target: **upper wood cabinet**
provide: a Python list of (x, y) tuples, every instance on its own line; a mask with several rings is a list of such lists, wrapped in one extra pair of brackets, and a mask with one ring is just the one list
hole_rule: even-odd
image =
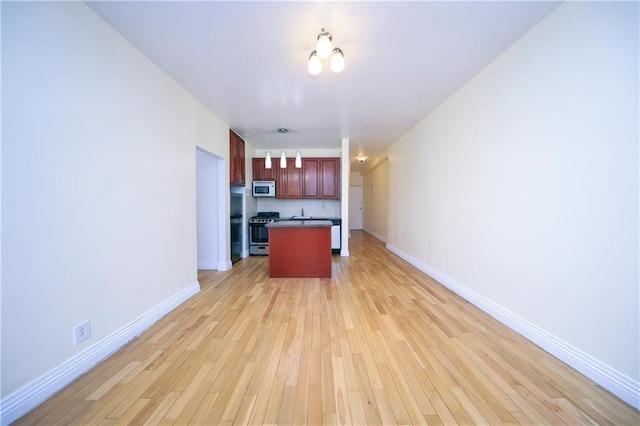
[(320, 198), (320, 184), (321, 180), (320, 169), (320, 159), (316, 158), (306, 158), (302, 160), (303, 180), (303, 185), (302, 192), (303, 198)]
[(252, 160), (253, 180), (260, 181), (278, 181), (279, 160), (272, 161), (272, 167), (269, 169), (266, 168), (265, 163), (265, 158), (253, 158)]
[(328, 199), (340, 199), (340, 187), (341, 177), (340, 158), (321, 158), (319, 166), (319, 198)]
[(233, 185), (244, 186), (246, 178), (245, 167), (245, 145), (243, 139), (232, 130), (230, 130), (230, 184)]
[(300, 169), (295, 168), (295, 160), (291, 158), (287, 159), (287, 168), (279, 168), (279, 158), (272, 162), (272, 169), (265, 169), (265, 158), (252, 158), (253, 180), (274, 180), (276, 184), (276, 198), (291, 199), (340, 199), (340, 158), (302, 158), (302, 165)]
[[(295, 168), (295, 159), (291, 158), (287, 158), (287, 168), (280, 168), (279, 174), (279, 178), (276, 184), (276, 196), (280, 198), (295, 199), (303, 198), (303, 168)], [(278, 190), (278, 186), (280, 187), (280, 191)]]

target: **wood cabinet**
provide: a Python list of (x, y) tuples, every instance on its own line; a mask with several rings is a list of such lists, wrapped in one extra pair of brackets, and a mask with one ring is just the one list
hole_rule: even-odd
[(340, 158), (302, 158), (302, 169), (295, 168), (295, 162), (294, 158), (287, 158), (287, 168), (279, 168), (279, 159), (272, 160), (272, 169), (265, 169), (265, 158), (252, 158), (253, 180), (274, 180), (276, 184), (276, 198), (289, 199), (340, 199), (340, 185), (341, 179)]
[(279, 159), (272, 160), (272, 167), (269, 169), (266, 168), (265, 163), (265, 158), (253, 158), (252, 160), (253, 180), (260, 181), (278, 181)]
[(305, 158), (302, 163), (303, 177), (303, 198), (320, 199), (340, 199), (340, 158)]
[[(293, 199), (299, 199), (303, 198), (303, 168), (295, 168), (295, 159), (291, 158), (287, 158), (287, 168), (280, 168), (279, 175), (276, 185), (276, 195), (278, 198)], [(280, 187), (280, 191), (278, 190), (278, 186)]]
[(230, 185), (244, 186), (246, 178), (245, 167), (245, 144), (243, 139), (232, 130), (230, 130)]
[(303, 198), (319, 198), (320, 194), (320, 184), (321, 180), (320, 175), (320, 159), (316, 158), (306, 158), (302, 160), (303, 180), (303, 185), (302, 192)]
[(326, 199), (340, 199), (340, 187), (341, 177), (340, 158), (321, 158), (320, 160), (319, 179), (318, 177), (319, 185), (319, 198)]

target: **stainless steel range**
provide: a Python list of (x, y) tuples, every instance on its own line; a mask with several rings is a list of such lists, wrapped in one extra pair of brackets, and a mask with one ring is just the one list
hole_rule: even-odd
[(280, 217), (279, 212), (260, 212), (255, 216), (251, 217), (248, 221), (249, 227), (249, 251), (250, 255), (269, 255), (268, 244), (268, 228), (265, 227), (266, 224)]

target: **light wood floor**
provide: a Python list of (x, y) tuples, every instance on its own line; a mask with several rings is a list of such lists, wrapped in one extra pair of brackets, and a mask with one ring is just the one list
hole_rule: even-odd
[(362, 232), (353, 232), (349, 258), (333, 257), (333, 279), (267, 279), (267, 257), (252, 257), (239, 261), (230, 272), (200, 272), (201, 291), (134, 341), (16, 423), (21, 424), (324, 424), (596, 424), (639, 425), (639, 413), (584, 377), (486, 315), (387, 251), (382, 243)]

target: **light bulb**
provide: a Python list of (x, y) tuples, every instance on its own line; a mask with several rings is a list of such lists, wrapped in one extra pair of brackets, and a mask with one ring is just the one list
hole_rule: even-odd
[(265, 161), (265, 168), (270, 169), (272, 168), (272, 164), (271, 155), (270, 151), (267, 151)]
[(332, 51), (332, 38), (331, 33), (326, 32), (323, 27), (320, 33), (317, 38), (317, 53), (320, 58), (327, 58), (331, 55)]
[(282, 151), (281, 153), (280, 164), (280, 168), (287, 168), (287, 162), (286, 158), (285, 151)]
[(299, 150), (296, 151), (295, 166), (296, 168), (300, 168), (302, 167), (301, 154)]
[(322, 64), (320, 58), (317, 56), (316, 51), (313, 51), (310, 56), (308, 62), (308, 72), (312, 75), (318, 75), (322, 70)]
[(331, 70), (335, 73), (339, 73), (343, 71), (345, 67), (344, 55), (340, 48), (334, 48), (331, 59), (331, 66), (330, 64)]

